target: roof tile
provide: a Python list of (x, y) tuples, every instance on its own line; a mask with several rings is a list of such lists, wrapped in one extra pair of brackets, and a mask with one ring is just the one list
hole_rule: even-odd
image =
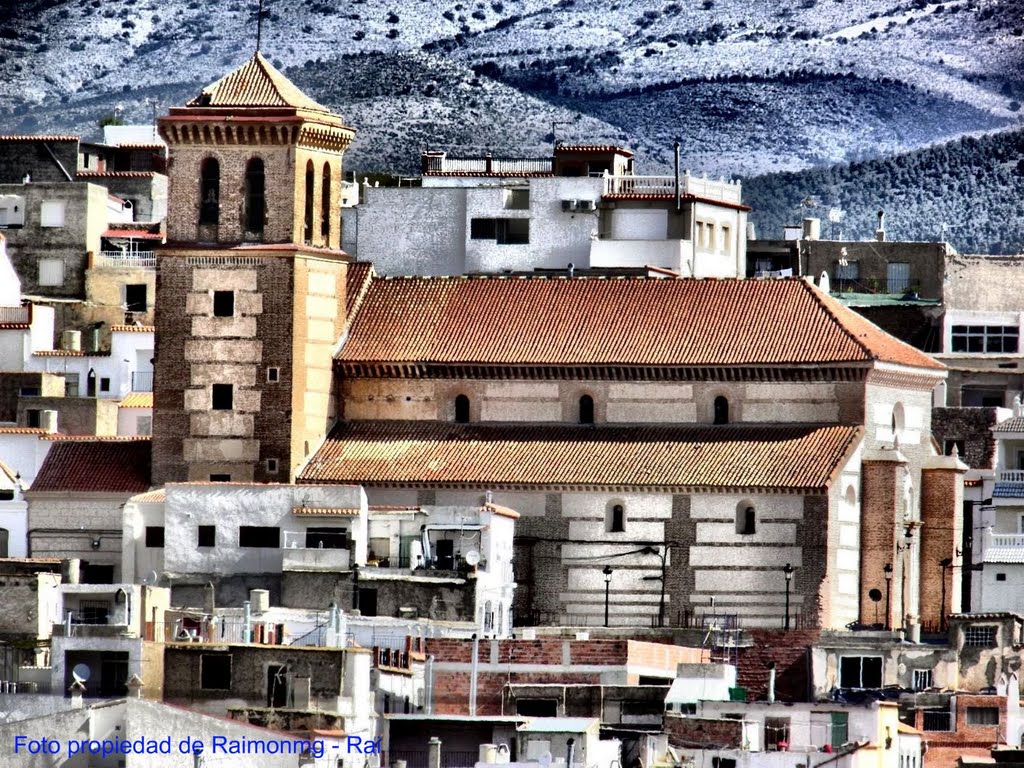
[(760, 425), (606, 426), (594, 427), (559, 424), (493, 425), (395, 421), (391, 422), (355, 422), (339, 425), (303, 471), (300, 481), (375, 484), (554, 485), (647, 486), (725, 486), (773, 489), (823, 488), (860, 438), (859, 427), (832, 425)]
[(151, 446), (149, 439), (118, 440), (69, 440), (57, 441), (50, 450), (31, 487), (32, 492), (101, 492), (138, 494), (148, 490), (150, 486)]
[(327, 108), (316, 102), (305, 94), (276, 69), (261, 53), (257, 52), (251, 59), (219, 80), (203, 89), (202, 94), (188, 103), (188, 106), (233, 107), (287, 107), (324, 112), (328, 112)]
[(491, 277), (442, 277), (374, 278), (337, 359), (353, 363), (432, 363), (436, 364), (705, 366), (821, 364), (881, 361), (934, 370), (945, 368), (927, 355), (899, 341), (801, 279), (766, 280), (561, 277), (557, 278)]

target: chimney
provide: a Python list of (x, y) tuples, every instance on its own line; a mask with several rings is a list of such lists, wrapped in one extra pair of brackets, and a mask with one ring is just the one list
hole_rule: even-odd
[(83, 696), (85, 689), (85, 685), (76, 679), (69, 688), (71, 703), (71, 709), (83, 709)]
[(204, 589), (204, 613), (208, 614), (212, 616), (214, 614), (216, 605), (215, 596), (215, 588), (212, 582), (208, 582)]
[(427, 768), (441, 768), (441, 749), (442, 741), (437, 737), (431, 737), (428, 743), (428, 751)]
[(142, 699), (142, 689), (144, 686), (142, 679), (137, 674), (133, 674), (126, 684), (129, 691), (129, 698)]
[(819, 218), (805, 218), (802, 223), (803, 231), (803, 238), (806, 240), (820, 240), (821, 223)]
[(885, 211), (880, 209), (877, 214), (878, 219), (878, 223), (875, 235), (876, 241), (882, 242), (886, 240), (885, 233), (884, 223)]
[(55, 434), (58, 430), (58, 412), (55, 410), (44, 410), (40, 412), (40, 426), (49, 434)]
[(81, 333), (79, 330), (67, 329), (62, 332), (61, 341), (62, 350), (70, 351), (81, 351)]

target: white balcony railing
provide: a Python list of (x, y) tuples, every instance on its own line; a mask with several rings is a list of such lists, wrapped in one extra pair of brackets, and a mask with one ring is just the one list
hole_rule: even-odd
[(31, 314), (32, 310), (30, 305), (22, 306), (0, 306), (0, 323), (21, 324), (25, 324), (30, 323), (32, 318)]
[(1007, 534), (990, 532), (987, 538), (986, 546), (997, 547), (1020, 547), (1024, 548), (1024, 535), (1020, 534)]
[(1007, 470), (999, 472), (999, 481), (1004, 482), (1011, 482), (1024, 483), (1024, 470)]
[(93, 264), (94, 268), (142, 268), (151, 269), (156, 267), (156, 255), (151, 252), (145, 252), (101, 251), (94, 259)]
[[(675, 176), (644, 176), (623, 175), (605, 177), (604, 195), (647, 195), (670, 196), (675, 195), (676, 181)], [(741, 186), (739, 182), (729, 181), (720, 181), (698, 178), (685, 174), (680, 179), (680, 193), (735, 204), (741, 203)]]

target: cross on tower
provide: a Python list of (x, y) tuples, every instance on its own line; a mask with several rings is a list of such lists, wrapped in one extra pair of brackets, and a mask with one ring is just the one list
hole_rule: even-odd
[(259, 0), (258, 4), (257, 23), (256, 50), (256, 54), (260, 51), (262, 27), (263, 15), (263, 6), (264, 0)]

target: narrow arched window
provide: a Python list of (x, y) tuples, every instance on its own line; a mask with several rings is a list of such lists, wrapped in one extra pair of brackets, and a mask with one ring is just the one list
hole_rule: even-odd
[(218, 159), (213, 158), (206, 158), (202, 163), (200, 175), (200, 205), (199, 224), (219, 224), (219, 200), (220, 172)]
[(717, 396), (714, 401), (713, 424), (729, 424), (729, 403), (726, 397), (722, 396)]
[(329, 245), (330, 237), (331, 207), (331, 170), (329, 164), (325, 163), (323, 167), (321, 197), (321, 234), (324, 240), (324, 245)]
[(735, 525), (736, 533), (743, 535), (751, 535), (756, 533), (756, 510), (750, 501), (742, 501), (737, 505), (736, 512)]
[(582, 395), (579, 400), (579, 423), (584, 424), (594, 424), (594, 403), (593, 398), (589, 395)]
[(0, 527), (0, 558), (7, 558), (9, 555), (9, 543), (10, 535), (8, 530)]
[(455, 421), (458, 423), (468, 423), (470, 420), (470, 402), (468, 396), (461, 394), (455, 398)]
[(606, 532), (625, 532), (625, 512), (624, 505), (618, 501), (610, 504), (606, 511)]
[(246, 229), (250, 232), (263, 234), (266, 210), (265, 205), (265, 171), (263, 159), (258, 158), (252, 158), (247, 162), (245, 177), (245, 217)]
[(314, 214), (314, 199), (315, 173), (312, 160), (308, 160), (306, 168), (305, 177), (304, 234), (304, 240), (307, 244), (311, 244), (313, 236), (314, 226), (313, 218)]

